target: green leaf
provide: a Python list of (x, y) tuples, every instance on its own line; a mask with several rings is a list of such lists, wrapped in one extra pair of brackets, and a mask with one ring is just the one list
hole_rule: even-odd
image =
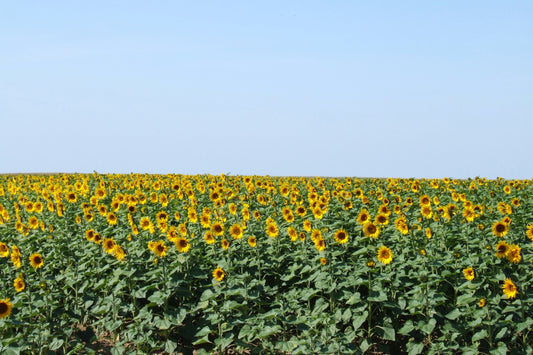
[(419, 343), (409, 342), (407, 345), (408, 354), (411, 355), (416, 355), (422, 353), (422, 352), (424, 348), (424, 344), (423, 343)]
[(368, 316), (368, 311), (365, 310), (361, 315), (354, 317), (353, 322), (353, 326), (354, 330), (357, 330), (366, 320)]
[(411, 331), (415, 329), (415, 326), (414, 326), (412, 321), (410, 320), (408, 320), (398, 332), (399, 333), (403, 335), (408, 335)]
[(50, 342), (49, 346), (49, 350), (55, 351), (56, 350), (60, 348), (64, 344), (64, 340), (62, 339), (55, 338)]
[(163, 330), (170, 328), (170, 326), (173, 324), (166, 318), (162, 318), (158, 316), (155, 316), (153, 320), (154, 323), (157, 328)]
[(454, 320), (461, 316), (461, 313), (459, 309), (457, 308), (455, 308), (455, 309), (447, 314), (446, 315), (445, 317), (451, 320)]
[(498, 342), (498, 346), (497, 348), (490, 351), (490, 354), (495, 355), (506, 355), (508, 350), (507, 345), (503, 342)]
[(395, 341), (395, 329), (391, 327), (383, 327), (383, 337), (386, 341), (387, 340)]
[(488, 334), (486, 329), (483, 329), (479, 331), (472, 336), (472, 342), (475, 342), (488, 337)]
[(175, 351), (177, 347), (177, 343), (169, 339), (167, 339), (164, 350), (168, 353), (171, 354)]
[(436, 325), (436, 320), (433, 318), (431, 318), (427, 323), (423, 321), (421, 321), (418, 323), (419, 329), (426, 333), (427, 335), (431, 334), (434, 329)]

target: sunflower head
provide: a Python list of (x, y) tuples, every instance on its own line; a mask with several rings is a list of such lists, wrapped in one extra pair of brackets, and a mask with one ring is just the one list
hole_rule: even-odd
[(463, 273), (465, 278), (469, 281), (471, 281), (473, 280), (475, 276), (474, 269), (472, 267), (468, 267), (470, 268), (463, 269)]
[(363, 234), (367, 237), (371, 237), (375, 239), (378, 238), (379, 234), (380, 234), (380, 230), (375, 224), (371, 222), (367, 222), (363, 227)]
[(388, 264), (392, 261), (393, 257), (393, 254), (391, 250), (385, 246), (383, 246), (379, 248), (377, 257), (380, 262), (384, 264)]
[(6, 299), (0, 300), (0, 319), (8, 317), (11, 314), (12, 308), (13, 305), (9, 302), (11, 300), (8, 298)]
[(508, 297), (506, 298), (511, 299), (515, 298), (518, 293), (517, 288), (513, 281), (509, 278), (507, 278), (504, 282), (503, 287), (502, 285), (503, 291), (503, 293)]
[(344, 229), (341, 229), (334, 233), (334, 238), (339, 244), (343, 244), (347, 242), (348, 242), (348, 235)]
[(175, 245), (177, 249), (180, 253), (184, 253), (188, 252), (190, 248), (190, 244), (186, 238), (180, 237), (175, 241)]
[(506, 241), (500, 241), (496, 246), (495, 248), (496, 252), (496, 257), (501, 258), (507, 257), (509, 250), (510, 246), (509, 245)]
[(508, 224), (502, 221), (498, 221), (494, 223), (492, 227), (492, 231), (494, 234), (495, 235), (499, 237), (504, 237), (507, 233), (509, 231), (509, 227)]
[(44, 264), (44, 260), (40, 254), (38, 253), (33, 253), (29, 258), (31, 266), (35, 269), (41, 268)]
[(257, 244), (257, 240), (255, 236), (250, 236), (248, 239), (248, 243), (250, 246), (250, 247), (254, 248)]
[(215, 279), (215, 280), (219, 282), (223, 280), (226, 274), (224, 270), (218, 266), (217, 267), (213, 272), (212, 274)]

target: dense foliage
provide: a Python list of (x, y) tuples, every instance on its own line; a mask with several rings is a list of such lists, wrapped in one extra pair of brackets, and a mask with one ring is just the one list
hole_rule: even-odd
[(153, 353), (248, 351), (274, 353), (361, 353), (371, 351), (422, 353), (531, 353), (533, 318), (532, 259), (533, 221), (533, 183), (528, 180), (499, 180), (306, 178), (256, 176), (104, 175), (86, 174), (0, 176), (0, 307), (1, 353), (66, 353), (107, 351)]

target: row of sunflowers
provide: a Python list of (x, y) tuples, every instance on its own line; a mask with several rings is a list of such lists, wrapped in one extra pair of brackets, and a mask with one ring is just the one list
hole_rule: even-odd
[(276, 353), (353, 353), (402, 351), (409, 354), (446, 352), (479, 353), (532, 353), (533, 297), (531, 281), (533, 257), (533, 181), (495, 179), (385, 179), (203, 175), (93, 174), (23, 175), (0, 176), (0, 272), (4, 281), (0, 286), (0, 352), (7, 353), (140, 352), (189, 353), (264, 351)]

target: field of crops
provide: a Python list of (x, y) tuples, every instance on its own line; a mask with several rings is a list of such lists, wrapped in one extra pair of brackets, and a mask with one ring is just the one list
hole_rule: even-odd
[(0, 353), (156, 353), (251, 352), (304, 354), (319, 353), (454, 353), (477, 354), (532, 353), (533, 305), (533, 180), (498, 180), (307, 178), (257, 176), (163, 175), (94, 175), (73, 174), (0, 176), (0, 349)]

